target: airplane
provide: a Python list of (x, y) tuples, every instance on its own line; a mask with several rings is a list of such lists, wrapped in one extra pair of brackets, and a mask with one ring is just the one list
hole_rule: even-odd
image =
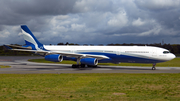
[(44, 57), (45, 59), (46, 60), (56, 62), (60, 62), (64, 60), (70, 60), (75, 61), (78, 63), (72, 65), (72, 68), (79, 68), (79, 67), (83, 68), (87, 66), (88, 67), (95, 67), (100, 63), (122, 63), (120, 62), (129, 63), (148, 63), (153, 64), (152, 69), (153, 70), (157, 69), (156, 68), (156, 63), (165, 62), (174, 59), (176, 56), (168, 51), (167, 49), (159, 48), (160, 47), (146, 46), (84, 46), (72, 45), (74, 46), (68, 45), (44, 45), (38, 41), (31, 31), (30, 30), (26, 25), (21, 25), (22, 34), (23, 34), (26, 45), (24, 46), (14, 46), (18, 48), (14, 49), (10, 47), (12, 47), (12, 45), (3, 45), (10, 50), (19, 51), (23, 51), (32, 52), (36, 54), (38, 54)]

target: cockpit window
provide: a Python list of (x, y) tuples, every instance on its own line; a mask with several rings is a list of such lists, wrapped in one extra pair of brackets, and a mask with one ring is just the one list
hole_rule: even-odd
[(171, 53), (168, 51), (163, 51), (164, 54)]

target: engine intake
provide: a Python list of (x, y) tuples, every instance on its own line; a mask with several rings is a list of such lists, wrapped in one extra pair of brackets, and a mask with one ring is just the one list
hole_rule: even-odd
[(52, 55), (47, 55), (45, 56), (45, 60), (50, 61), (56, 62), (60, 62), (63, 61), (63, 56), (59, 54), (50, 54)]
[(81, 64), (93, 65), (97, 65), (98, 64), (98, 60), (95, 58), (84, 58), (80, 60)]

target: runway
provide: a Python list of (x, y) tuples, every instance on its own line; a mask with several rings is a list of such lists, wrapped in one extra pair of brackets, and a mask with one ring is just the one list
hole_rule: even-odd
[(142, 67), (124, 66), (99, 66), (96, 68), (88, 68), (90, 67), (84, 68), (71, 68), (71, 65), (67, 64), (58, 64), (40, 63), (29, 62), (26, 60), (30, 59), (34, 59), (41, 58), (43, 57), (19, 56), (0, 56), (0, 65), (8, 65), (12, 67), (10, 68), (0, 68), (0, 74), (33, 74), (50, 73), (58, 74), (65, 73), (180, 73), (180, 67), (155, 67), (158, 69), (154, 70), (151, 70), (152, 67)]

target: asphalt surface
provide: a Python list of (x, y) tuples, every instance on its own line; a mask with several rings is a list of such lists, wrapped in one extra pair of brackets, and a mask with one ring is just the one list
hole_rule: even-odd
[(55, 74), (68, 73), (180, 73), (180, 67), (156, 67), (156, 70), (151, 70), (152, 67), (142, 67), (124, 66), (99, 66), (96, 68), (91, 67), (81, 68), (71, 68), (72, 65), (66, 64), (58, 64), (40, 63), (29, 62), (26, 60), (31, 59), (36, 59), (41, 58), (43, 57), (27, 56), (0, 56), (0, 65), (7, 65), (12, 67), (10, 68), (0, 68), (0, 74), (26, 74), (51, 73)]

